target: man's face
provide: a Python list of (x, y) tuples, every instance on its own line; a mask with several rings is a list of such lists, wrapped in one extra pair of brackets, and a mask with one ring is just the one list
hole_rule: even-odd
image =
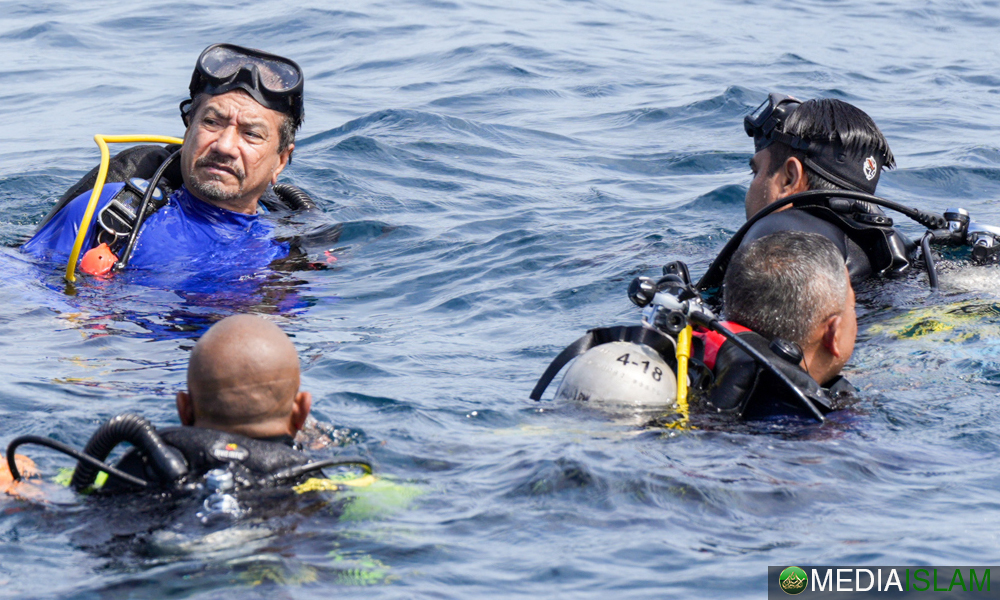
[(225, 209), (251, 214), (257, 211), (257, 200), (270, 184), (274, 184), (287, 163), (294, 145), (290, 145), (284, 152), (278, 153), (280, 125), (285, 117), (282, 113), (263, 107), (243, 91), (232, 91), (223, 94), (206, 98), (193, 116), (186, 132), (181, 155), (181, 165), (184, 184), (194, 195), (207, 202)]
[(841, 324), (839, 346), (841, 353), (840, 363), (838, 372), (850, 358), (853, 352), (858, 329), (856, 312), (855, 293), (850, 282), (849, 272), (848, 275), (848, 288), (847, 299), (844, 310), (841, 314)]
[(781, 185), (779, 179), (781, 175), (779, 169), (770, 175), (772, 154), (770, 146), (754, 154), (750, 161), (750, 165), (753, 176), (746, 195), (745, 204), (746, 219), (750, 218), (759, 211), (780, 198)]

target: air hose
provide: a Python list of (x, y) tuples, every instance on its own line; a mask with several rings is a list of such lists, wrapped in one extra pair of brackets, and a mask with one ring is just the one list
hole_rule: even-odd
[(682, 425), (686, 425), (689, 419), (688, 388), (688, 361), (691, 355), (692, 333), (692, 327), (688, 325), (681, 330), (677, 337), (676, 357), (677, 361), (677, 403), (678, 411), (682, 417)]
[(142, 488), (149, 487), (149, 483), (144, 480), (124, 472), (78, 450), (58, 441), (43, 437), (31, 435), (17, 437), (7, 447), (7, 461), (12, 477), (15, 481), (22, 479), (15, 461), (15, 452), (20, 445), (31, 444), (47, 447), (61, 452), (77, 459), (82, 463), (86, 463), (98, 470), (106, 472), (111, 476)]
[(367, 475), (373, 474), (373, 469), (370, 463), (366, 461), (358, 459), (328, 459), (326, 460), (312, 462), (282, 470), (271, 475), (265, 478), (260, 482), (264, 485), (276, 485), (286, 481), (293, 480), (305, 475), (325, 468), (337, 466), (356, 466), (361, 468)]
[(175, 144), (183, 144), (183, 139), (165, 136), (130, 135), (120, 136), (108, 136), (97, 134), (93, 137), (101, 152), (101, 160), (96, 179), (92, 192), (80, 224), (67, 264), (65, 275), (65, 279), (69, 284), (76, 281), (75, 272), (78, 260), (84, 243), (90, 231), (90, 227), (96, 207), (104, 186), (108, 172), (110, 161), (110, 154), (107, 143), (126, 143), (145, 142)]
[(294, 185), (281, 183), (273, 186), (273, 190), (277, 196), (281, 198), (289, 208), (295, 211), (312, 210), (317, 208), (316, 204), (307, 192)]
[(939, 280), (930, 246), (935, 237), (934, 233), (928, 230), (921, 239), (921, 247), (931, 289), (937, 289), (939, 284)]
[(891, 209), (901, 213), (929, 229), (943, 229), (947, 227), (947, 221), (943, 216), (910, 207), (866, 193), (847, 190), (810, 190), (781, 199), (765, 207), (750, 218), (727, 243), (699, 281), (695, 288), (702, 291), (720, 284), (723, 276), (732, 256), (739, 247), (749, 229), (761, 219), (789, 205), (806, 205), (808, 201), (822, 199), (831, 200), (828, 207), (839, 212), (850, 212), (852, 201), (861, 201)]
[[(93, 435), (84, 449), (84, 453), (102, 462), (119, 443), (128, 442), (144, 453), (150, 460), (161, 482), (166, 483), (174, 482), (188, 473), (188, 466), (177, 452), (166, 445), (148, 420), (136, 414), (125, 413), (114, 417), (102, 425)], [(80, 492), (93, 484), (99, 469), (91, 464), (82, 461), (76, 466), (70, 486)]]

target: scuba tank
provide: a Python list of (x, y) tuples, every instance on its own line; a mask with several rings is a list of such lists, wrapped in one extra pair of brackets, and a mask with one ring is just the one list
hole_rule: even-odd
[(648, 346), (626, 341), (613, 341), (593, 347), (572, 361), (555, 393), (555, 399), (566, 400), (580, 403), (617, 417), (646, 419), (675, 404), (677, 397), (676, 363), (672, 366), (665, 357)]
[[(639, 413), (651, 410), (676, 409), (682, 423), (688, 419), (687, 392), (692, 385), (698, 385), (710, 373), (699, 361), (690, 361), (693, 345), (695, 354), (701, 354), (703, 345), (701, 340), (692, 338), (686, 317), (676, 311), (651, 311), (644, 311), (642, 325), (609, 327), (592, 329), (560, 353), (552, 362), (538, 381), (530, 396), (534, 400), (540, 400), (545, 390), (561, 369), (572, 361), (554, 397), (589, 404), (611, 413)], [(664, 268), (669, 274), (663, 280), (664, 286), (679, 290), (689, 286), (687, 267), (678, 261)], [(650, 285), (637, 279), (629, 289), (630, 296), (656, 293)]]

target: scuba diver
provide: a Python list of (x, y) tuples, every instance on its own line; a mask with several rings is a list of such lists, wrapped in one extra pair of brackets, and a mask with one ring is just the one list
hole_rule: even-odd
[[(893, 227), (893, 221), (877, 205), (859, 198), (875, 192), (882, 170), (894, 168), (895, 161), (885, 137), (868, 115), (851, 104), (835, 99), (815, 99), (803, 102), (789, 96), (772, 93), (764, 103), (744, 119), (744, 130), (754, 141), (755, 152), (750, 161), (753, 177), (746, 194), (745, 207), (748, 225), (723, 249), (696, 287), (703, 290), (720, 286), (728, 262), (736, 249), (768, 234), (785, 230), (814, 232), (829, 238), (841, 251), (855, 284), (874, 275), (888, 276), (905, 274), (910, 270), (916, 245)], [(773, 206), (776, 210), (762, 213), (767, 207), (809, 191), (826, 191), (830, 194), (800, 197), (800, 201)], [(840, 197), (834, 192), (846, 192), (840, 203), (829, 199)]]
[[(839, 374), (853, 351), (857, 333), (854, 291), (843, 258), (835, 244), (824, 236), (810, 232), (782, 231), (759, 238), (741, 248), (730, 263), (723, 284), (724, 325), (764, 355), (798, 386), (823, 414), (831, 411), (836, 397), (857, 391)], [(807, 416), (796, 398), (791, 398), (778, 382), (750, 356), (717, 332), (702, 332), (705, 346), (702, 361), (714, 374), (714, 383), (705, 390), (708, 407), (737, 413), (744, 418), (766, 417), (778, 414)]]
[[(765, 236), (736, 251), (722, 284), (726, 322), (718, 319), (701, 300), (681, 262), (668, 265), (669, 274), (658, 281), (638, 277), (629, 288), (629, 297), (644, 309), (642, 326), (597, 328), (570, 345), (550, 364), (530, 396), (537, 401), (563, 365), (576, 358), (557, 389), (555, 397), (604, 408), (626, 405), (672, 410), (667, 426), (686, 426), (691, 412), (723, 413), (746, 419), (789, 416), (819, 419), (835, 408), (835, 399), (855, 390), (839, 373), (853, 352), (857, 329), (853, 289), (844, 260), (835, 244), (822, 235), (808, 232), (783, 231)], [(694, 401), (688, 404), (688, 387)]]
[(302, 210), (316, 207), (306, 193), (290, 185), (277, 183), (277, 178), (291, 161), (296, 131), (304, 119), (302, 69), (290, 59), (230, 44), (215, 44), (201, 52), (189, 86), (190, 98), (180, 103), (181, 115), (186, 128), (182, 146), (137, 145), (116, 155), (105, 169), (97, 167), (66, 192), (42, 221), (32, 238), (22, 246), (23, 251), (43, 260), (63, 260), (82, 252), (76, 239), (82, 221), (95, 214), (94, 209), (88, 212), (88, 197), (97, 182), (107, 179), (96, 205), (96, 219), (89, 222), (81, 269), (95, 275), (126, 267), (172, 269), (180, 265), (204, 268), (203, 264), (243, 264), (249, 271), (264, 267), (290, 253), (290, 244), (273, 238), (274, 225), (259, 215), (276, 210)]
[[(303, 428), (311, 408), (311, 393), (300, 390), (300, 364), (294, 347), (287, 335), (276, 325), (258, 316), (236, 315), (219, 321), (198, 341), (191, 354), (187, 377), (187, 390), (177, 393), (176, 404), (182, 426), (156, 430), (146, 419), (134, 414), (117, 415), (99, 428), (82, 452), (48, 438), (24, 435), (10, 442), (7, 452), (8, 467), (15, 481), (22, 478), (14, 450), (24, 444), (39, 444), (58, 450), (79, 459), (70, 484), (75, 491), (93, 490), (99, 471), (109, 474), (106, 482), (97, 491), (100, 495), (142, 491), (172, 491), (189, 494), (200, 488), (214, 493), (205, 500), (203, 515), (226, 514), (237, 517), (242, 511), (234, 494), (243, 489), (273, 488), (303, 483), (326, 466), (355, 465), (370, 474), (372, 469), (364, 460), (336, 459), (313, 462), (295, 446), (294, 437)], [(103, 462), (122, 441), (134, 446), (113, 467)], [(328, 485), (316, 489), (337, 489)]]

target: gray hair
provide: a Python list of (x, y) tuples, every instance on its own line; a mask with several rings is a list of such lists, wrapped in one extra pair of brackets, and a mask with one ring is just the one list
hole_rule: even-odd
[(737, 252), (726, 271), (723, 286), (724, 313), (727, 319), (742, 325), (769, 339), (780, 338), (803, 345), (814, 328), (828, 318), (843, 311), (846, 305), (849, 282), (843, 255), (832, 241), (816, 233), (782, 231), (762, 237)]

